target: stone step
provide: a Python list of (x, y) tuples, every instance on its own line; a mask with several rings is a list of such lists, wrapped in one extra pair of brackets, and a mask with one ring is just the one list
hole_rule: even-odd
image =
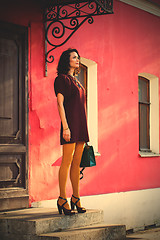
[(45, 233), (65, 230), (66, 229), (83, 227), (103, 222), (103, 212), (100, 210), (87, 210), (86, 213), (80, 214), (76, 214), (72, 216), (59, 215), (57, 209), (52, 208), (46, 209), (48, 208), (31, 208), (27, 209), (4, 212), (0, 212), (0, 236), (5, 236), (18, 235), (24, 238), (20, 239), (29, 239), (24, 236), (31, 235), (39, 235)]
[(86, 227), (73, 229), (64, 230), (63, 232), (59, 232), (40, 234), (42, 235), (38, 236), (36, 240), (125, 240), (126, 238), (126, 229), (124, 225), (113, 225), (97, 224), (99, 225), (94, 225)]

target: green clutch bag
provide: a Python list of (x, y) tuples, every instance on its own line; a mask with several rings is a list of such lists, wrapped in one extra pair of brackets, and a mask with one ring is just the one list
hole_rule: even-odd
[(84, 148), (81, 160), (80, 167), (84, 168), (80, 171), (80, 175), (81, 173), (82, 175), (80, 179), (84, 178), (83, 177), (83, 172), (86, 167), (89, 167), (96, 166), (95, 154), (94, 153), (93, 146), (91, 146), (87, 144), (86, 144)]

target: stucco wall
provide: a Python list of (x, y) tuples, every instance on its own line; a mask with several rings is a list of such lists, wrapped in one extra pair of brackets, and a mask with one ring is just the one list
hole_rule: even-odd
[[(30, 124), (31, 128), (30, 135), (30, 156), (32, 162), (30, 166), (30, 194), (32, 201), (47, 199), (57, 198), (58, 194), (58, 173), (59, 167), (50, 167), (54, 162), (61, 157), (61, 149), (59, 145), (59, 131), (60, 123), (56, 105), (56, 100), (53, 89), (53, 82), (56, 75), (56, 71), (57, 61), (62, 51), (69, 47), (76, 47), (79, 51), (82, 57), (89, 59), (97, 63), (98, 79), (98, 150), (102, 156), (97, 158), (97, 168), (85, 169), (85, 178), (80, 182), (81, 195), (92, 195), (110, 193), (159, 187), (160, 179), (159, 173), (160, 161), (159, 157), (142, 159), (139, 155), (138, 114), (138, 73), (143, 72), (147, 72), (158, 77), (160, 76), (159, 67), (160, 59), (158, 54), (160, 38), (157, 33), (160, 25), (160, 19), (157, 17), (143, 11), (122, 3), (114, 1), (114, 14), (94, 18), (94, 24), (85, 23), (72, 37), (64, 46), (54, 51), (55, 63), (48, 65), (48, 78), (37, 77), (32, 80), (32, 110), (30, 113)], [(33, 31), (38, 39), (41, 35), (41, 29), (35, 26)], [(71, 196), (71, 187), (69, 181), (67, 187), (68, 196)], [(35, 50), (37, 54), (41, 51), (41, 46), (37, 46)], [(39, 63), (35, 62), (34, 69), (41, 62), (36, 56)], [(33, 56), (37, 55), (32, 51)], [(37, 74), (42, 74), (37, 71)]]

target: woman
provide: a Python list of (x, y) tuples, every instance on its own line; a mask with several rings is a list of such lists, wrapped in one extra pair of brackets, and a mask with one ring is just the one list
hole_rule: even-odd
[[(54, 83), (54, 87), (55, 93), (57, 97), (57, 104), (60, 117), (61, 121), (61, 127), (60, 142), (63, 147), (63, 152), (62, 161), (59, 172), (59, 183), (60, 195), (57, 201), (57, 206), (60, 214), (62, 214), (62, 209), (65, 215), (70, 215), (74, 214), (74, 207), (78, 208), (77, 209), (78, 213), (82, 213), (87, 212), (85, 208), (81, 207), (79, 192), (80, 164), (84, 146), (84, 143), (89, 141), (86, 116), (85, 101), (85, 90), (76, 78), (75, 74), (79, 72), (79, 67), (80, 55), (76, 49), (68, 49), (62, 53), (61, 57), (60, 57), (57, 69), (58, 76), (56, 78)], [(66, 184), (69, 168), (70, 166), (70, 178), (72, 186), (73, 192), (71, 199), (71, 208), (70, 208), (66, 198)]]

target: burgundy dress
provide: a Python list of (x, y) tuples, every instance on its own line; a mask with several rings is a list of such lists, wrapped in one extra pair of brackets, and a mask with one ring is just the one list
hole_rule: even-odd
[(62, 124), (61, 122), (61, 126), (60, 141), (61, 145), (68, 143), (73, 143), (81, 141), (86, 142), (90, 141), (89, 140), (87, 124), (86, 113), (86, 105), (85, 90), (83, 86), (79, 83), (77, 78), (75, 82), (75, 78), (69, 75), (59, 74), (56, 78), (54, 84), (54, 88), (56, 97), (58, 93), (61, 93), (64, 97), (64, 107), (67, 121), (69, 128), (71, 132), (71, 137), (70, 142), (66, 142), (63, 137), (63, 129)]

